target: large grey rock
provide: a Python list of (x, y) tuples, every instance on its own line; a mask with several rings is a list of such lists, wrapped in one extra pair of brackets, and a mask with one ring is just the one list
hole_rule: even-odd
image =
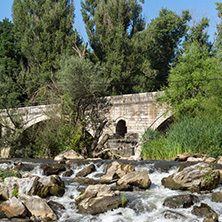
[(0, 185), (0, 195), (1, 199), (5, 200), (9, 200), (8, 199), (13, 197), (13, 193), (14, 189), (18, 186), (17, 183), (17, 179), (19, 178), (15, 177), (9, 177), (5, 178), (4, 182), (1, 182)]
[(203, 222), (219, 222), (218, 217), (219, 216), (215, 213), (208, 213), (206, 217)]
[(67, 151), (60, 154), (55, 157), (54, 160), (59, 161), (65, 159), (84, 159), (84, 157), (78, 154), (73, 150), (69, 150), (71, 151)]
[(150, 187), (151, 183), (150, 179), (148, 175), (148, 171), (145, 169), (141, 169), (127, 174), (121, 177), (117, 182), (118, 185), (127, 185), (134, 186), (138, 187), (142, 189), (148, 189)]
[(57, 196), (61, 196), (63, 195), (65, 191), (65, 187), (63, 182), (62, 181), (59, 176), (55, 175), (50, 175), (52, 176), (41, 177), (41, 178), (37, 176), (28, 176), (24, 178), (9, 177), (5, 179), (5, 181), (0, 183), (0, 195), (2, 199), (6, 200), (12, 197), (13, 197), (13, 193), (17, 186), (18, 192), (18, 197), (22, 196), (23, 195), (27, 195), (31, 196), (33, 195), (37, 195), (44, 198), (50, 196), (54, 195)]
[(105, 212), (109, 210), (114, 209), (120, 206), (121, 206), (122, 202), (120, 196), (116, 196), (109, 186), (99, 184), (101, 185), (91, 185), (86, 188), (85, 192), (76, 198), (76, 202), (78, 206), (79, 212), (80, 213), (85, 213), (94, 215)]
[(206, 216), (210, 213), (215, 213), (212, 209), (211, 207), (204, 203), (201, 203), (200, 206), (194, 206), (192, 210), (192, 214), (196, 215), (198, 217), (202, 217)]
[(43, 170), (43, 174), (47, 176), (52, 175), (57, 175), (61, 172), (66, 170), (66, 167), (64, 165), (60, 164), (43, 164), (39, 167)]
[(135, 169), (133, 165), (129, 164), (123, 164), (119, 163), (116, 161), (115, 160), (107, 170), (106, 174), (101, 177), (100, 180), (101, 182), (106, 183), (111, 183), (116, 180), (120, 178), (126, 174), (130, 173), (134, 171), (135, 171)]
[(79, 171), (76, 175), (76, 177), (84, 177), (95, 171), (96, 171), (95, 165), (94, 164), (90, 164), (90, 165)]
[(25, 207), (20, 200), (19, 201), (16, 197), (12, 197), (12, 198), (6, 201), (1, 204), (1, 208), (5, 215), (9, 218), (18, 217), (18, 218), (21, 217), (25, 217), (27, 215), (27, 211)]
[(162, 179), (162, 184), (166, 187), (172, 189), (189, 190), (193, 192), (198, 192), (206, 190), (211, 190), (215, 188), (218, 184), (220, 179), (220, 175), (218, 170), (214, 170), (206, 163), (200, 163), (184, 168), (182, 171), (175, 173), (167, 177)]
[(22, 179), (17, 179), (17, 183), (19, 188), (18, 190), (18, 194), (19, 196), (22, 195), (35, 195), (36, 191), (37, 193), (39, 182), (39, 177), (37, 176), (30, 176), (32, 177), (20, 178)]
[(65, 186), (63, 182), (58, 175), (51, 175), (49, 176), (40, 178), (38, 181), (40, 184), (36, 193), (36, 195), (40, 196), (41, 197), (54, 196), (52, 195), (62, 197), (65, 192)]
[(214, 192), (216, 193), (212, 193), (211, 200), (214, 202), (220, 202), (221, 204), (222, 200), (222, 192)]
[(20, 198), (23, 203), (32, 215), (34, 218), (39, 219), (39, 220), (44, 222), (45, 221), (55, 221), (57, 220), (57, 216), (56, 215), (53, 211), (49, 206), (45, 200), (37, 196), (30, 196), (24, 195), (20, 197)]
[(163, 205), (167, 207), (175, 209), (176, 208), (188, 208), (194, 204), (198, 202), (199, 202), (199, 200), (197, 196), (188, 194), (183, 194), (185, 195), (180, 195), (169, 197), (165, 199)]

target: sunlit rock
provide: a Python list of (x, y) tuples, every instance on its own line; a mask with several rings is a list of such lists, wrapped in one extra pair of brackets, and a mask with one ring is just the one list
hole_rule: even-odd
[(1, 209), (8, 218), (19, 217), (17, 218), (21, 217), (22, 218), (26, 216), (27, 215), (27, 211), (25, 207), (20, 200), (19, 201), (16, 197), (12, 197), (12, 198), (6, 201), (1, 204)]
[(125, 164), (119, 163), (116, 161), (115, 160), (107, 170), (106, 174), (101, 177), (100, 180), (101, 182), (106, 183), (111, 183), (116, 180), (122, 177), (127, 174), (132, 172), (136, 170), (135, 169), (133, 165), (129, 164)]
[(113, 192), (109, 186), (105, 185), (97, 184), (99, 185), (91, 185), (86, 188), (85, 192), (76, 198), (76, 204), (78, 205), (79, 213), (83, 213), (95, 215), (101, 213), (105, 212), (112, 209), (115, 209), (122, 205), (122, 201), (120, 196), (118, 196)]
[(162, 179), (162, 183), (165, 187), (176, 190), (176, 189), (183, 190), (189, 190), (193, 192), (197, 192), (215, 189), (218, 184), (220, 179), (220, 175), (218, 170), (215, 170), (210, 167), (209, 164), (205, 163), (200, 163), (184, 168), (182, 171), (175, 173), (169, 176)]
[(121, 177), (117, 182), (118, 185), (127, 185), (134, 186), (138, 187), (142, 189), (148, 189), (150, 187), (151, 183), (150, 179), (148, 175), (148, 171), (145, 169), (141, 169), (127, 174)]

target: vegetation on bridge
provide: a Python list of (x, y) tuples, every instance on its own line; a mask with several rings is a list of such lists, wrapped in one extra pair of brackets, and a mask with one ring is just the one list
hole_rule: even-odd
[[(131, 0), (107, 1), (81, 0), (83, 19), (85, 23), (89, 41), (89, 49), (73, 26), (75, 19), (73, 0), (50, 0), (36, 1), (14, 0), (12, 8), (13, 16), (12, 23), (7, 18), (0, 22), (0, 108), (16, 108), (20, 104), (37, 103), (41, 101), (58, 102), (62, 104), (59, 121), (56, 115), (52, 114), (52, 121), (42, 125), (29, 131), (24, 131), (24, 122), (10, 110), (9, 114), (14, 126), (9, 126), (6, 122), (0, 121), (1, 127), (8, 127), (8, 133), (3, 135), (0, 142), (5, 146), (13, 146), (12, 155), (26, 155), (32, 157), (38, 154), (52, 156), (65, 149), (73, 149), (87, 156), (93, 156), (103, 128), (106, 122), (104, 115), (108, 106), (103, 100), (105, 95), (113, 95), (161, 90), (165, 90), (165, 96), (159, 99), (167, 103), (174, 114), (175, 124), (187, 124), (197, 130), (197, 134), (191, 135), (202, 135), (198, 127), (198, 123), (208, 124), (209, 132), (202, 141), (209, 145), (211, 150), (217, 155), (221, 154), (220, 150), (221, 146), (219, 139), (213, 139), (209, 134), (215, 134), (220, 127), (221, 121), (222, 78), (221, 67), (222, 44), (221, 24), (219, 22), (216, 38), (211, 43), (206, 29), (209, 25), (209, 19), (203, 17), (197, 22), (193, 22), (190, 12), (185, 10), (179, 14), (164, 8), (159, 12), (159, 16), (146, 24), (142, 14), (143, 1)], [(168, 157), (170, 152), (177, 153), (165, 147), (169, 146), (175, 128), (181, 125), (170, 127), (168, 135), (162, 135), (144, 145), (143, 154), (147, 153), (151, 145), (165, 152), (159, 157), (164, 158)], [(172, 149), (180, 151), (188, 149), (204, 152), (200, 143), (194, 143), (193, 148), (185, 146), (181, 139)], [(222, 3), (216, 3), (219, 18), (222, 19)], [(93, 127), (95, 134), (87, 136), (87, 125)], [(188, 139), (186, 132), (179, 131)], [(149, 158), (158, 158), (157, 156), (149, 156)]]

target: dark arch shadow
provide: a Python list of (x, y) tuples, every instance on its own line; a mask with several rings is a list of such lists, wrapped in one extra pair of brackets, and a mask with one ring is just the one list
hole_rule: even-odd
[(116, 126), (116, 135), (123, 138), (125, 137), (125, 135), (127, 132), (126, 122), (123, 120), (119, 120)]
[(168, 118), (157, 127), (156, 130), (160, 131), (161, 132), (166, 133), (170, 125), (174, 123), (174, 118), (175, 117), (171, 116)]

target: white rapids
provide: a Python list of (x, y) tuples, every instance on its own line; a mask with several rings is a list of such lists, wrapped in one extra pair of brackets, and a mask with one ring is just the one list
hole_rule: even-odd
[[(65, 210), (61, 210), (58, 222), (182, 222), (180, 221), (189, 222), (203, 222), (204, 218), (199, 218), (192, 214), (193, 206), (186, 208), (171, 209), (162, 205), (164, 201), (167, 197), (182, 194), (188, 194), (191, 192), (185, 191), (177, 191), (164, 188), (161, 183), (161, 179), (170, 175), (177, 171), (178, 167), (174, 167), (166, 173), (159, 170), (155, 169), (153, 163), (145, 164), (139, 164), (134, 167), (137, 169), (147, 169), (149, 172), (149, 176), (152, 183), (150, 188), (144, 191), (120, 192), (129, 200), (127, 207), (115, 209), (95, 216), (79, 214), (75, 203), (75, 199), (80, 193), (81, 184), (71, 182), (72, 178), (82, 169), (90, 164), (89, 162), (88, 164), (79, 166), (76, 165), (70, 166), (74, 173), (71, 177), (63, 177), (63, 173), (59, 174), (66, 186), (66, 191), (63, 197), (57, 197), (55, 196), (48, 198), (61, 204), (65, 207)], [(211, 194), (198, 194), (194, 194), (199, 197), (200, 201), (209, 205), (219, 216), (219, 222), (222, 222), (222, 203), (216, 203), (211, 201)], [(102, 164), (94, 163), (96, 166), (96, 172), (92, 173), (88, 177), (96, 179), (96, 174), (100, 173), (104, 173), (106, 164), (105, 162)], [(41, 176), (43, 176), (38, 163), (33, 163), (36, 167), (29, 173)], [(215, 191), (222, 191), (222, 186), (219, 186)], [(7, 166), (0, 164), (0, 169), (3, 169)], [(170, 212), (171, 217), (167, 217), (166, 214)], [(197, 203), (198, 207), (201, 203)], [(175, 217), (171, 218), (173, 214)]]

